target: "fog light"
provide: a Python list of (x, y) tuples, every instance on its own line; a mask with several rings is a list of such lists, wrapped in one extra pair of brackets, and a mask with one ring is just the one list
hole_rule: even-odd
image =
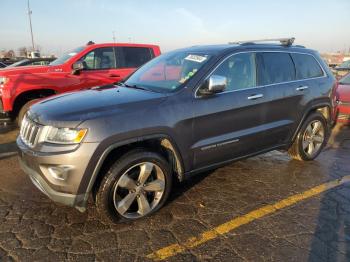
[(71, 166), (52, 166), (54, 167), (49, 167), (48, 170), (52, 177), (58, 180), (64, 181), (65, 180), (68, 178), (69, 171), (73, 169), (73, 167)]

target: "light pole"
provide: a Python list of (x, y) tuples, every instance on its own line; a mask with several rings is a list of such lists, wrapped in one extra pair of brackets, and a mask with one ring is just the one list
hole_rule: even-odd
[(115, 31), (112, 31), (113, 35), (113, 42), (115, 43), (116, 42)]
[(31, 38), (32, 44), (32, 48), (33, 50), (31, 51), (35, 51), (34, 39), (33, 35), (32, 24), (31, 20), (32, 10), (31, 12), (30, 7), (29, 0), (28, 1), (28, 13), (30, 26)]
[[(116, 52), (116, 48), (113, 48), (114, 58), (115, 58), (114, 61), (114, 67), (117, 68), (117, 58), (116, 60), (117, 57)], [(112, 31), (113, 35), (113, 42), (116, 43), (115, 31)]]

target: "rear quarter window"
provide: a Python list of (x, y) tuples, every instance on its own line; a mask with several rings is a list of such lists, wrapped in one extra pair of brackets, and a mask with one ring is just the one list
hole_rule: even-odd
[(295, 68), (293, 62), (289, 53), (279, 52), (263, 52), (261, 53), (257, 53), (258, 75), (258, 81), (259, 85), (265, 85), (274, 84), (291, 81), (295, 80)]
[(324, 75), (323, 71), (319, 64), (316, 60), (312, 55), (292, 53), (291, 55), (295, 64), (296, 68), (296, 77), (298, 80), (303, 79), (311, 78), (320, 77)]

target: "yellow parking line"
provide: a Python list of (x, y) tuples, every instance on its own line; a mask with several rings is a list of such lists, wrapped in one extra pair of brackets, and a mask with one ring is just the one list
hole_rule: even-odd
[(299, 202), (309, 198), (313, 197), (322, 193), (328, 190), (339, 186), (347, 182), (350, 182), (350, 175), (338, 180), (334, 180), (320, 185), (298, 194), (293, 195), (274, 204), (264, 206), (258, 209), (241, 216), (233, 219), (210, 230), (204, 232), (198, 236), (190, 238), (180, 244), (173, 244), (158, 250), (150, 254), (146, 257), (155, 260), (163, 260), (170, 257), (189, 249), (193, 248), (202, 244), (219, 236), (227, 233), (241, 226), (249, 223), (255, 220), (263, 217), (273, 213), (284, 208), (291, 206)]

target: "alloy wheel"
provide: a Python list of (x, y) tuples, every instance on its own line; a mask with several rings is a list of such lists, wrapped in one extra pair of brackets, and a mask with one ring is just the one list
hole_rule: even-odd
[(325, 132), (324, 127), (321, 121), (317, 120), (313, 120), (315, 121), (310, 122), (305, 131), (303, 136), (302, 145), (304, 151), (307, 156), (311, 158), (319, 152), (325, 139)]
[(132, 219), (140, 218), (148, 214), (157, 207), (165, 191), (165, 176), (161, 168), (157, 164), (150, 162), (143, 162), (135, 165), (128, 169), (119, 179), (115, 185), (113, 195), (114, 207), (121, 216)]

